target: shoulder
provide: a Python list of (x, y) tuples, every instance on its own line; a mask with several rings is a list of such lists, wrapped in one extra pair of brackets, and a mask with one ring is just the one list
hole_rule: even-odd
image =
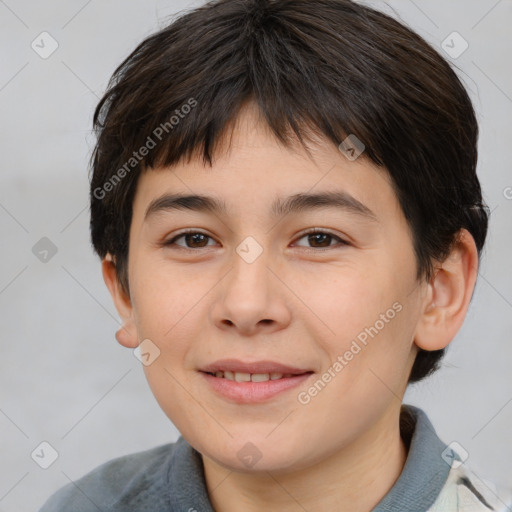
[(451, 510), (459, 512), (487, 512), (491, 511), (500, 512), (508, 512), (512, 503), (512, 490), (498, 487), (491, 482), (482, 479), (478, 476), (468, 467), (455, 463), (451, 468), (446, 482), (436, 501), (429, 512), (443, 512), (447, 510)]
[(157, 502), (165, 499), (166, 494), (160, 491), (166, 486), (168, 472), (172, 464), (172, 456), (179, 441), (156, 447), (145, 451), (127, 455), (109, 461), (96, 468), (75, 482), (71, 482), (52, 495), (39, 511), (42, 512), (66, 512), (113, 511), (120, 512), (132, 510), (136, 500), (141, 505), (159, 506)]

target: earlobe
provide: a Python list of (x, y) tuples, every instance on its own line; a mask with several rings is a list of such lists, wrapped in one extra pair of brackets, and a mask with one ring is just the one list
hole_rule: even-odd
[(428, 285), (429, 289), (424, 301), (422, 315), (418, 323), (414, 339), (416, 346), (427, 351), (439, 350), (445, 348), (454, 338), (461, 327), (467, 312), (475, 286), (478, 269), (478, 253), (473, 237), (466, 229), (462, 229), (459, 233), (457, 242), (447, 258), (438, 266), (434, 275)]
[(128, 348), (135, 348), (139, 345), (137, 339), (137, 335), (132, 331), (128, 330), (128, 326), (125, 324), (116, 332), (115, 337), (119, 344)]
[(132, 304), (130, 298), (123, 290), (118, 278), (114, 261), (111, 255), (108, 253), (102, 261), (102, 274), (106, 285), (112, 297), (116, 309), (122, 320), (122, 327), (117, 331), (115, 336), (117, 341), (122, 345), (129, 348), (136, 348), (138, 345), (138, 338), (136, 326), (134, 320), (134, 316)]

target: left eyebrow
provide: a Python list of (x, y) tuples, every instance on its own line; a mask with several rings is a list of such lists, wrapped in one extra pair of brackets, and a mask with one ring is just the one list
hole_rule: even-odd
[[(337, 192), (325, 192), (312, 194), (300, 193), (284, 198), (278, 198), (272, 203), (271, 212), (274, 217), (283, 217), (291, 213), (298, 213), (327, 208), (335, 208), (346, 212), (353, 213), (372, 221), (378, 222), (377, 217), (373, 211), (347, 192), (339, 191)], [(145, 220), (158, 212), (177, 210), (185, 210), (226, 215), (228, 211), (225, 201), (212, 197), (201, 195), (165, 194), (152, 201), (147, 208), (145, 214)]]
[(377, 217), (373, 211), (357, 199), (346, 192), (340, 191), (335, 192), (325, 192), (313, 194), (296, 194), (284, 199), (279, 198), (272, 204), (272, 211), (275, 217), (281, 217), (291, 213), (300, 213), (305, 211), (328, 208), (334, 208), (351, 213), (353, 213), (370, 220), (377, 222)]

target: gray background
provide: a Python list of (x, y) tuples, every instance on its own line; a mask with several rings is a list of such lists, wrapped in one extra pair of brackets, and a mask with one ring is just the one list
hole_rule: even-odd
[[(131, 351), (118, 345), (113, 336), (120, 323), (100, 274), (100, 264), (90, 248), (88, 229), (88, 160), (93, 142), (91, 127), (92, 112), (114, 69), (136, 44), (165, 23), (166, 17), (200, 2), (154, 0), (150, 1), (50, 1), (0, 0), (0, 117), (1, 121), (0, 224), (1, 233), (0, 310), (2, 349), (0, 360), (0, 512), (35, 511), (53, 491), (111, 458), (175, 440), (179, 434), (159, 408)], [(372, 3), (409, 24), (442, 52), (441, 44), (451, 32), (458, 31), (470, 46), (458, 59), (447, 58), (456, 65), (473, 98), (481, 125), (479, 172), (486, 200), (492, 211), (489, 238), (476, 291), (466, 322), (451, 346), (441, 372), (409, 390), (406, 401), (420, 406), (428, 413), (445, 443), (456, 441), (469, 452), (468, 464), (480, 475), (499, 484), (512, 486), (512, 382), (510, 364), (512, 357), (512, 274), (510, 270), (512, 201), (511, 142), (512, 87), (510, 57), (512, 50), (512, 1), (489, 0), (400, 0)], [(44, 440), (58, 450), (59, 458), (45, 471), (32, 460), (31, 453)], [(60, 46), (48, 59), (42, 59), (30, 46), (41, 31), (48, 31)], [(31, 250), (42, 237), (49, 237), (58, 252), (44, 263)]]

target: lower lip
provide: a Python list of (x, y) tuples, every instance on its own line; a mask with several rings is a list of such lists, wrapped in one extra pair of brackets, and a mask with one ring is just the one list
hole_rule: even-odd
[(260, 382), (241, 382), (233, 381), (223, 378), (219, 378), (204, 372), (201, 373), (214, 391), (222, 396), (231, 400), (237, 403), (256, 403), (263, 402), (270, 399), (279, 394), (298, 386), (310, 377), (314, 373), (308, 373), (285, 378)]

